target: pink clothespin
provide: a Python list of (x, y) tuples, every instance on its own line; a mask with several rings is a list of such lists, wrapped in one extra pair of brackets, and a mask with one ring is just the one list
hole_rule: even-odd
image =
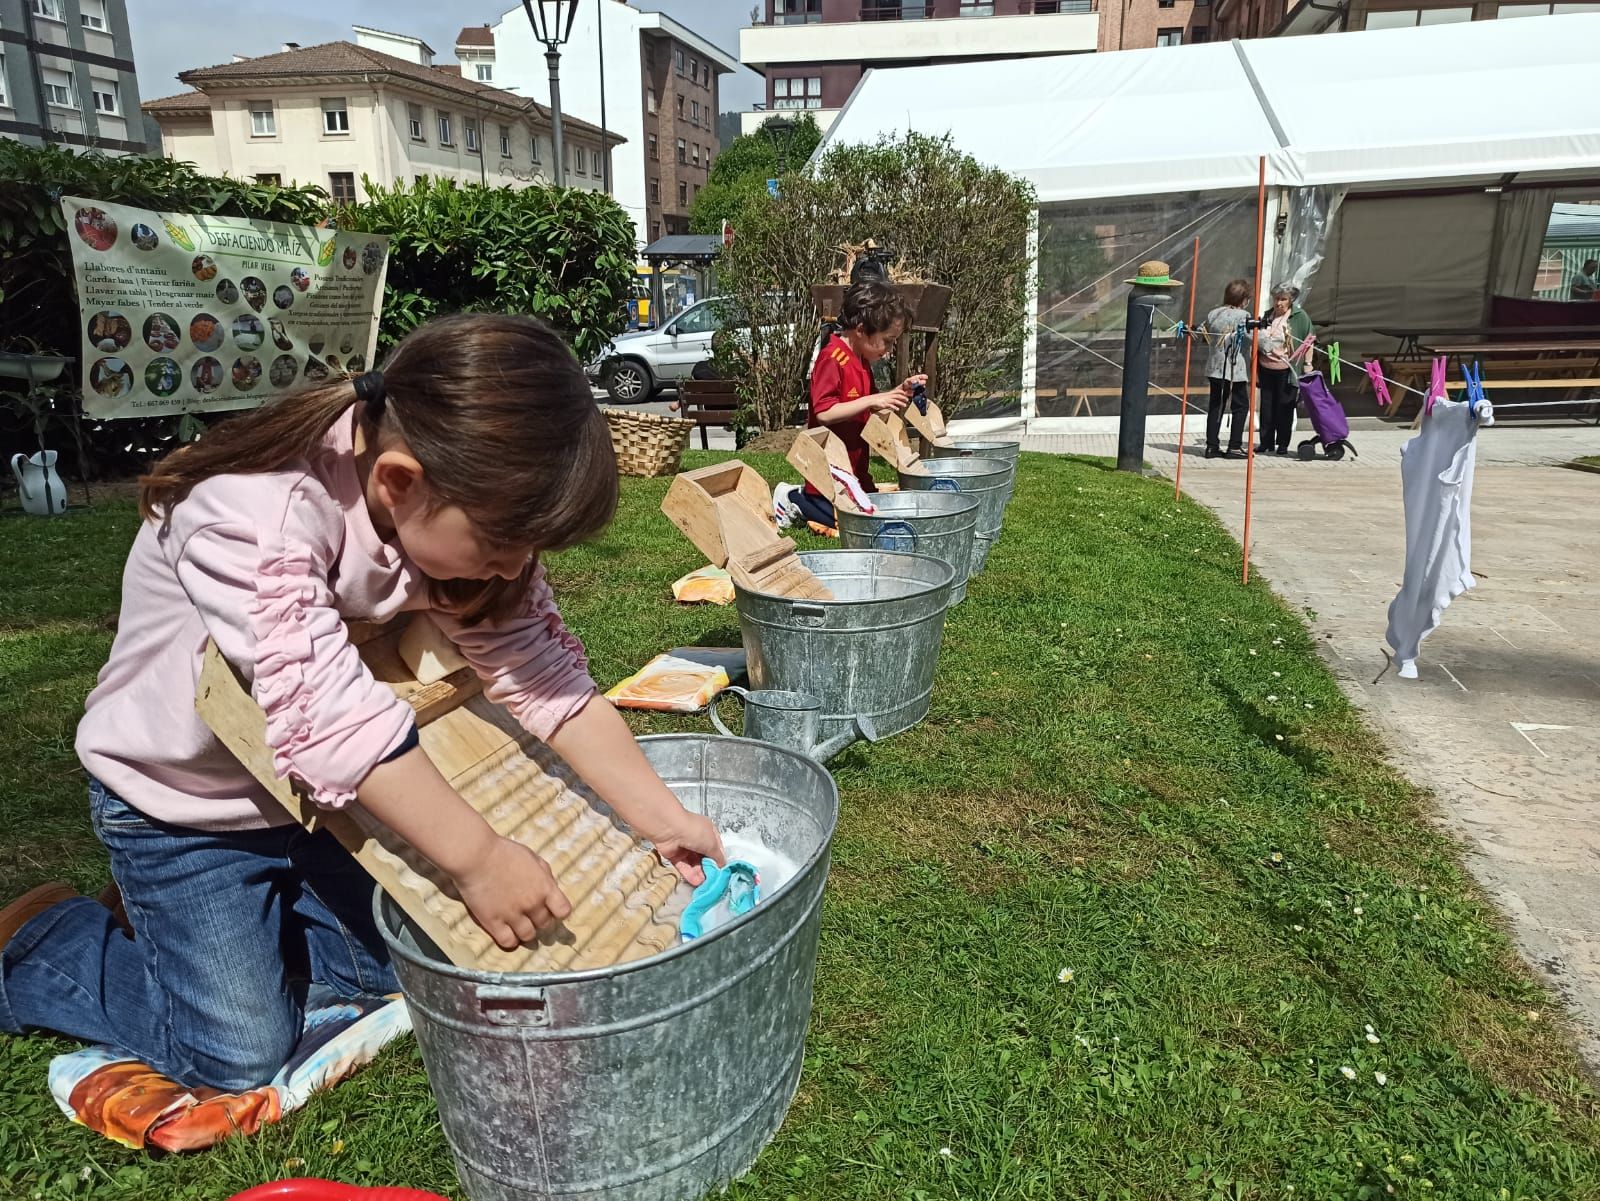
[(1438, 356), (1433, 359), (1430, 384), (1424, 404), (1424, 413), (1431, 415), (1431, 410), (1436, 400), (1445, 397), (1447, 393), (1447, 359), (1443, 356)]
[(1364, 363), (1364, 369), (1372, 383), (1377, 402), (1380, 407), (1388, 407), (1392, 402), (1386, 379), (1383, 374), (1380, 360), (1371, 360)]

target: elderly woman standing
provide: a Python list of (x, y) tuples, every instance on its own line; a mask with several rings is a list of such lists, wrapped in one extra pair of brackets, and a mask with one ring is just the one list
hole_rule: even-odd
[(1294, 363), (1312, 329), (1310, 317), (1297, 305), (1298, 288), (1281, 283), (1272, 291), (1273, 308), (1263, 319), (1265, 326), (1259, 336), (1259, 381), (1262, 434), (1256, 453), (1287, 456), (1297, 401), (1298, 376)]

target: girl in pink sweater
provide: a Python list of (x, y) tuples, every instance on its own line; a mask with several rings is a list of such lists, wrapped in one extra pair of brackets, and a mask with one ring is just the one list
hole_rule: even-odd
[(512, 949), (571, 912), (549, 869), (532, 851), (499, 836), (454, 791), (419, 746), (410, 708), (368, 672), (346, 634), (346, 620), (384, 621), (406, 611), (428, 610), (485, 680), (485, 693), (549, 743), (615, 811), (695, 884), (703, 855), (722, 861), (720, 837), (708, 818), (687, 812), (647, 763), (622, 719), (593, 686), (581, 646), (562, 624), (538, 556), (594, 536), (612, 519), (618, 480), (607, 427), (572, 352), (541, 322), (513, 316), (459, 315), (422, 326), (396, 347), (382, 371), (320, 385), (218, 426), (200, 442), (168, 455), (141, 483), (142, 524), (126, 567), (118, 635), (78, 731), (77, 750), (90, 775), (91, 818), (108, 851), (126, 917), (59, 884), (39, 887), (0, 911), (0, 1031), (40, 1027), (120, 1048), (182, 1083), (237, 1091), (267, 1082), (297, 1041), (307, 1000), (389, 993), (397, 987), (371, 913), (371, 882), (333, 838), (295, 825), (194, 713), (195, 686), (208, 638), (243, 675), (264, 712), (277, 770), (326, 808), (358, 803), (448, 873), (473, 916), (502, 947)]

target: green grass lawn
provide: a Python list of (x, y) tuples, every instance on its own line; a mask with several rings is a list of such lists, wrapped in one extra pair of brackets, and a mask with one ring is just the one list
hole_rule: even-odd
[[(1027, 456), (998, 550), (948, 623), (932, 713), (917, 730), (833, 760), (843, 803), (824, 915), (814, 1014), (801, 1092), (778, 1138), (733, 1198), (871, 1198), (1452, 1198), (1559, 1201), (1600, 1195), (1600, 1121), (1554, 1008), (1519, 963), (1421, 795), (1393, 771), (1316, 656), (1305, 624), (1259, 583), (1238, 584), (1238, 547), (1203, 509), (1172, 500), (1170, 485), (1111, 473), (1098, 462)], [(89, 831), (71, 732), (108, 643), (122, 559), (136, 520), (130, 503), (113, 502), (59, 521), (0, 520), (0, 894), (60, 875), (87, 889), (103, 883), (105, 862)], [(280, 1126), (200, 1155), (159, 1160), (122, 1150), (66, 1123), (46, 1097), (45, 1064), (66, 1042), (0, 1037), (0, 1197), (210, 1199), (284, 1173), (419, 1186), (458, 1195), (412, 1041)], [(674, 607), (667, 585), (699, 559), (657, 511), (665, 481), (629, 481), (617, 523), (603, 540), (553, 561), (558, 597), (606, 685), (673, 644), (739, 637), (733, 610)], [(700, 719), (640, 719), (639, 730), (707, 730)], [(771, 481), (787, 473), (780, 459), (752, 459)]]

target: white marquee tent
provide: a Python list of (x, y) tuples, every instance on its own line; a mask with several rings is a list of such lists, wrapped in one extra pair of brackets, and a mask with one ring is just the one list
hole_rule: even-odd
[[(1031, 182), (1038, 191), (1042, 232), (1058, 226), (1092, 230), (1108, 241), (1106, 278), (1143, 253), (1181, 263), (1191, 233), (1202, 232), (1220, 279), (1252, 273), (1258, 162), (1267, 158), (1269, 243), (1280, 212), (1294, 225), (1303, 211), (1328, 217), (1326, 239), (1290, 231), (1267, 247), (1267, 262), (1301, 280), (1326, 256), (1312, 283), (1311, 312), (1345, 336), (1404, 320), (1426, 325), (1475, 324), (1487, 313), (1490, 294), (1528, 297), (1552, 202), (1600, 195), (1600, 93), (1593, 53), (1600, 44), (1600, 14), (1580, 14), (1129, 51), (870, 71), (817, 151), (911, 130), (950, 137), (959, 149)], [(1022, 416), (1049, 412), (1034, 405), (1033, 361), (1022, 380)], [(1050, 280), (1040, 280), (1044, 315), (1051, 298)], [(1081, 308), (1081, 288), (1062, 303)], [(1214, 301), (1208, 275), (1201, 300)]]

